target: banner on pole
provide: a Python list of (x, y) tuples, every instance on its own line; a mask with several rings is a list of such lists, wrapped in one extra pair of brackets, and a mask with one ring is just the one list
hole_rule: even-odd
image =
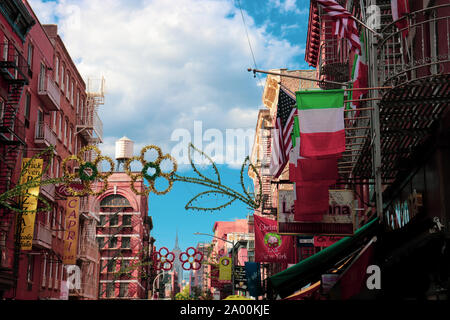
[(221, 257), (219, 261), (219, 280), (222, 281), (229, 281), (231, 280), (232, 270), (232, 259), (228, 257)]
[(64, 238), (63, 264), (76, 264), (77, 250), (78, 239), (79, 219), (79, 207), (80, 197), (68, 197), (67, 199)]
[[(17, 222), (21, 224), (20, 237), (20, 246), (21, 250), (32, 250), (32, 243), (34, 232), (34, 228), (38, 199), (40, 187), (38, 186), (27, 189), (22, 199), (23, 201), (22, 208), (24, 211), (21, 216), (21, 221)], [(43, 159), (38, 159), (24, 158), (22, 161), (22, 168), (23, 172), (20, 180), (20, 184), (23, 184), (42, 175), (43, 163)], [(23, 169), (27, 166), (25, 170)]]

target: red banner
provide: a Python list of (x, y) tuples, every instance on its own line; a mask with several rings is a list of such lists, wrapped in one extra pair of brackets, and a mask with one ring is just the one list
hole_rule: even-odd
[(255, 262), (273, 262), (294, 263), (294, 244), (292, 236), (282, 236), (277, 233), (277, 221), (254, 215), (255, 243)]

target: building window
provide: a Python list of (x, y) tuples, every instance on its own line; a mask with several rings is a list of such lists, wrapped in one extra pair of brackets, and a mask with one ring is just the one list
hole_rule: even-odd
[(119, 218), (117, 214), (114, 214), (109, 216), (109, 226), (117, 226), (118, 224), (119, 219), (117, 218)]
[(131, 220), (132, 216), (130, 215), (123, 215), (122, 218), (122, 225), (125, 226), (131, 226)]
[(79, 111), (80, 97), (80, 93), (78, 89), (77, 91), (76, 109), (76, 113), (78, 116)]
[(3, 52), (3, 56), (2, 57), (4, 61), (8, 61), (9, 42), (8, 38), (5, 37), (4, 40)]
[(106, 286), (106, 295), (108, 298), (113, 297), (114, 297), (114, 283), (107, 283)]
[(65, 69), (64, 71), (64, 66), (62, 66), (61, 69), (61, 79), (60, 86), (61, 84), (61, 89), (64, 93), (64, 75)]
[(4, 109), (5, 107), (3, 99), (0, 98), (0, 120), (2, 120), (4, 116), (4, 111), (5, 111)]
[(104, 226), (106, 221), (106, 216), (104, 215), (100, 215), (100, 219), (99, 226)]
[(116, 266), (116, 261), (115, 259), (111, 259), (108, 261), (107, 268), (107, 272), (110, 273), (115, 272)]
[(73, 108), (74, 104), (74, 81), (73, 79), (71, 83), (70, 96), (70, 102)]
[(32, 69), (32, 65), (33, 57), (34, 48), (32, 44), (30, 42), (28, 45), (28, 50), (27, 63), (29, 68)]
[(121, 240), (121, 248), (127, 249), (125, 248), (130, 248), (130, 237), (122, 237)]
[(117, 194), (113, 195), (115, 194), (108, 196), (101, 200), (100, 207), (130, 207), (130, 203), (129, 203), (128, 199), (123, 196)]
[(104, 237), (97, 237), (97, 242), (100, 250), (101, 249), (104, 247)]
[(55, 82), (58, 83), (59, 83), (59, 57), (55, 57)]
[(39, 81), (39, 86), (38, 90), (40, 91), (44, 91), (45, 89), (46, 71), (46, 67), (42, 62), (40, 66)]
[(63, 141), (65, 146), (67, 146), (67, 132), (68, 122), (69, 121), (65, 120), (64, 125), (64, 130)]
[(29, 128), (30, 122), (29, 118), (30, 118), (31, 100), (31, 96), (29, 92), (27, 91), (25, 95), (25, 111), (24, 115), (25, 119), (25, 127), (28, 128)]
[(48, 287), (51, 288), (52, 288), (52, 284), (53, 280), (52, 273), (53, 264), (52, 257), (50, 257), (49, 260), (49, 278)]
[(47, 274), (46, 273), (47, 261), (47, 257), (48, 256), (44, 255), (43, 263), (43, 267), (42, 280), (41, 286), (45, 286), (46, 284), (46, 278)]
[(109, 247), (107, 248), (117, 248), (117, 238), (115, 237), (110, 237), (109, 240)]
[(58, 138), (61, 139), (62, 133), (62, 121), (63, 115), (61, 114), (59, 114), (59, 119), (58, 134)]
[(28, 255), (28, 259), (27, 274), (27, 279), (28, 283), (32, 283), (34, 279), (34, 262), (35, 256), (33, 255)]
[(70, 80), (70, 76), (68, 72), (66, 76), (66, 98), (69, 99), (70, 89), (69, 84)]
[(119, 292), (119, 297), (126, 297), (128, 294), (128, 283), (120, 283)]

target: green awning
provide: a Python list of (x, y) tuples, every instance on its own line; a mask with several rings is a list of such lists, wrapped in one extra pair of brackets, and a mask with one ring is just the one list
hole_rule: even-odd
[(329, 247), (287, 269), (269, 278), (272, 288), (283, 298), (293, 293), (311, 282), (320, 278), (320, 276), (360, 246), (364, 244), (364, 239), (368, 236), (373, 235), (379, 225), (378, 220), (380, 219), (376, 218), (356, 231), (353, 236), (346, 237), (340, 240)]

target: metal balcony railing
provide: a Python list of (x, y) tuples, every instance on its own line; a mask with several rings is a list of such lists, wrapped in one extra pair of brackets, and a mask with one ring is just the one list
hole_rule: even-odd
[(57, 137), (56, 135), (47, 123), (43, 122), (36, 122), (35, 135), (35, 143), (38, 144), (43, 144), (46, 146), (51, 146), (51, 145), (55, 146), (57, 143)]
[[(55, 189), (56, 189), (54, 184), (47, 184), (40, 186), (41, 193), (47, 198), (52, 201), (56, 200), (55, 199)], [(46, 180), (50, 179), (50, 176), (46, 174), (45, 173), (42, 177), (42, 180)]]
[(13, 44), (9, 42), (5, 43), (0, 43), (0, 74), (7, 82), (12, 83), (18, 83), (29, 84), (29, 75), (31, 75), (31, 71), (28, 65), (26, 60)]
[(93, 111), (87, 116), (77, 116), (77, 132), (81, 133), (84, 136), (88, 139), (97, 139), (101, 142), (103, 138), (103, 124), (99, 117), (97, 112)]
[(34, 229), (33, 243), (33, 247), (34, 246), (42, 248), (49, 249), (52, 247), (52, 233), (49, 227), (48, 227), (44, 224), (40, 222), (37, 222)]
[[(450, 74), (450, 4), (445, 4), (416, 11), (386, 26), (382, 31), (384, 38), (381, 40), (378, 48), (379, 52), (380, 60), (378, 64), (380, 76), (380, 83), (384, 86), (398, 86), (412, 82), (417, 80), (421, 80)], [(404, 28), (400, 28), (403, 24)]]
[(60, 106), (61, 94), (59, 89), (53, 80), (49, 75), (43, 76), (40, 73), (39, 80), (38, 93), (44, 103), (43, 106), (49, 111), (56, 111), (60, 110)]
[(78, 254), (81, 259), (85, 259), (93, 261), (98, 261), (98, 260), (100, 256), (98, 245), (96, 241), (94, 240), (90, 240), (84, 237), (83, 237), (80, 242), (80, 249)]
[(20, 141), (25, 141), (25, 124), (21, 120), (17, 118), (17, 116), (11, 114), (7, 114), (2, 118), (0, 118), (0, 133), (4, 133), (8, 139), (12, 141), (16, 140), (15, 137)]

